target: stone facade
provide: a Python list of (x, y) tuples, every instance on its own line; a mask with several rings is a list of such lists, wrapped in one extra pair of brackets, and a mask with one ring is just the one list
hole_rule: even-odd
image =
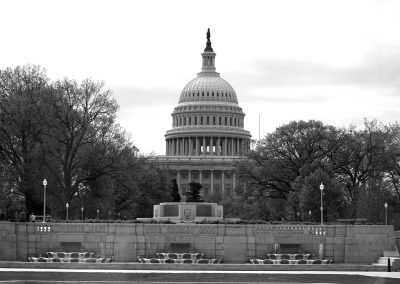
[(243, 225), (215, 224), (150, 224), (104, 223), (19, 223), (0, 222), (0, 260), (20, 260), (25, 261), (27, 257), (34, 256), (50, 251), (79, 250), (93, 252), (99, 257), (114, 257), (114, 261), (121, 262), (135, 262), (138, 256), (147, 257), (154, 257), (157, 252), (173, 252), (175, 247), (186, 247), (193, 252), (204, 252), (208, 258), (223, 258), (224, 263), (246, 263), (251, 258), (263, 258), (267, 252), (273, 252), (280, 247), (296, 245), (305, 252), (332, 259), (337, 263), (359, 263), (370, 264), (377, 261), (384, 251), (396, 251), (395, 234), (393, 226), (371, 225), (329, 225), (325, 226), (295, 225), (269, 225), (265, 224)]
[(167, 167), (175, 172), (180, 192), (183, 198), (187, 190), (189, 182), (194, 181), (202, 183), (205, 196), (212, 195), (222, 196), (227, 195), (232, 195), (236, 186), (236, 178), (233, 165), (238, 158), (250, 150), (250, 132), (244, 129), (244, 113), (239, 105), (235, 91), (229, 83), (221, 78), (215, 67), (215, 54), (208, 39), (206, 48), (202, 54), (202, 68), (195, 79), (191, 80), (184, 88), (181, 93), (178, 106), (176, 106), (172, 114), (172, 129), (167, 131), (165, 135), (166, 147), (166, 155), (157, 157), (152, 161), (159, 165)]

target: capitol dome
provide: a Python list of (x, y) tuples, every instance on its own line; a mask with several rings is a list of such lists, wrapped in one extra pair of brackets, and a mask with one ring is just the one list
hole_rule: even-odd
[(228, 102), (238, 104), (238, 102), (235, 91), (229, 83), (225, 80), (219, 77), (219, 75), (216, 71), (215, 74), (208, 74), (204, 76), (202, 73), (199, 73), (198, 77), (192, 80), (186, 85), (182, 91), (180, 96), (179, 103), (191, 102), (198, 101), (213, 101)]
[(202, 55), (202, 67), (196, 78), (187, 83), (180, 95), (178, 104), (172, 113), (172, 129), (168, 130), (165, 135), (166, 141), (166, 156), (226, 156), (235, 157), (243, 155), (248, 152), (250, 144), (250, 132), (244, 129), (244, 119), (245, 115), (238, 103), (237, 95), (231, 85), (225, 80), (221, 78), (215, 67), (215, 54), (211, 46), (208, 32), (206, 47)]

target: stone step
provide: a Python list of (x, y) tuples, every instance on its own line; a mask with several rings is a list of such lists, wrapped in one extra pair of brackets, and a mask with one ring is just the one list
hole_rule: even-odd
[(378, 260), (378, 263), (376, 264), (381, 265), (387, 265), (388, 263), (388, 259), (390, 258), (390, 260), (391, 266), (395, 258), (396, 259), (400, 259), (400, 257), (380, 257)]
[(383, 251), (383, 256), (386, 257), (400, 257), (399, 253), (396, 249), (395, 251)]

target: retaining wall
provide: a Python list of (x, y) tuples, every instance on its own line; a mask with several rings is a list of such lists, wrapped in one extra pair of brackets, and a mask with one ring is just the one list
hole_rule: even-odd
[(137, 256), (154, 257), (156, 252), (171, 252), (178, 249), (186, 249), (205, 253), (206, 258), (223, 258), (225, 263), (246, 263), (249, 258), (263, 258), (267, 252), (271, 252), (287, 245), (293, 245), (305, 252), (332, 259), (337, 263), (363, 263), (370, 264), (376, 261), (382, 254), (384, 250), (396, 250), (394, 226), (373, 225), (328, 225), (324, 226), (294, 225), (266, 225), (262, 224), (246, 225), (212, 224), (147, 224), (113, 223), (17, 223), (0, 222), (0, 260), (19, 260), (24, 261), (30, 256), (37, 256), (48, 251), (78, 250), (95, 252), (98, 257), (113, 256), (115, 262), (136, 262)]

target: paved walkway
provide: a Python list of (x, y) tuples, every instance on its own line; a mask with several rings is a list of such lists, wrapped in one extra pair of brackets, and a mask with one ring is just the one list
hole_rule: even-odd
[(190, 270), (186, 271), (178, 270), (112, 270), (108, 269), (104, 270), (82, 269), (77, 270), (65, 269), (37, 269), (15, 268), (0, 268), (0, 283), (110, 283), (218, 283), (327, 283), (340, 283), (363, 284), (381, 283), (394, 284), (400, 283), (400, 272), (378, 272), (346, 271), (212, 271)]

